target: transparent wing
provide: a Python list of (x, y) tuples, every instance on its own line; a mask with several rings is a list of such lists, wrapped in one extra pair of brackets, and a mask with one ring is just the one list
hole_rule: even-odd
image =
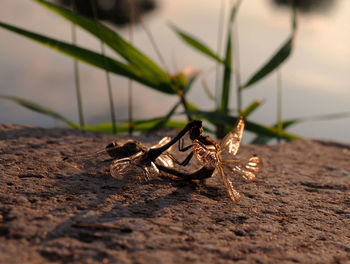
[(171, 138), (169, 137), (163, 137), (159, 142), (151, 147), (152, 148), (156, 148), (161, 147), (171, 141)]
[(154, 163), (149, 160), (143, 151), (140, 151), (132, 156), (120, 159), (115, 160), (111, 163), (110, 170), (112, 177), (124, 181), (132, 182), (136, 181), (149, 180), (153, 178), (159, 174), (159, 170), (157, 168)]
[(225, 136), (220, 145), (221, 152), (222, 151), (227, 152), (233, 155), (236, 155), (240, 146), (241, 141), (245, 125), (242, 117), (240, 117), (237, 122), (234, 128)]
[(118, 142), (112, 142), (105, 147), (97, 151), (85, 152), (80, 153), (76, 153), (72, 155), (64, 157), (62, 160), (63, 163), (69, 166), (79, 170), (83, 172), (98, 172), (103, 169), (104, 172), (107, 171), (109, 166), (113, 159), (120, 159), (124, 158), (129, 157), (142, 150), (144, 150), (144, 146), (136, 141), (132, 140), (129, 140), (123, 144), (121, 144)]
[(238, 159), (234, 160), (224, 160), (223, 163), (224, 164), (229, 166), (235, 176), (239, 176), (246, 180), (251, 180), (255, 179), (261, 167), (261, 161), (259, 157), (257, 156), (251, 156), (248, 161), (243, 163), (239, 160)]
[[(157, 158), (156, 161), (163, 166), (168, 167), (174, 167), (174, 165), (173, 161), (170, 156), (169, 151), (171, 151), (172, 147), (170, 147), (170, 148)], [(169, 137), (164, 137), (155, 145), (150, 148), (156, 148), (161, 147), (171, 141), (171, 138)]]
[(229, 196), (233, 203), (235, 203), (240, 199), (240, 195), (238, 191), (234, 188), (232, 181), (225, 175), (224, 171), (221, 165), (218, 165), (217, 168), (218, 173), (220, 176), (220, 177), (224, 183), (224, 184)]
[(159, 164), (160, 164), (165, 167), (174, 167), (174, 163), (173, 161), (167, 153), (166, 152), (160, 156), (155, 160), (159, 162)]
[(62, 163), (64, 166), (68, 166), (76, 169), (82, 172), (99, 172), (103, 171), (108, 170), (108, 166), (110, 163), (111, 159), (105, 149), (98, 150), (100, 151), (87, 152), (76, 154), (69, 156), (67, 156), (62, 159)]
[[(148, 149), (138, 142), (138, 148), (140, 151), (133, 155), (129, 156), (119, 159), (114, 160), (110, 166), (110, 170), (112, 177), (120, 180), (127, 181), (135, 181), (149, 180), (155, 177), (159, 174), (159, 171), (155, 164), (150, 160), (146, 154)], [(172, 159), (165, 153), (159, 156), (156, 160), (166, 167), (172, 167), (173, 163)], [(164, 137), (155, 145), (150, 148), (157, 148), (162, 146), (168, 143), (172, 139), (169, 137)]]
[[(132, 180), (151, 179), (160, 173), (153, 162), (149, 160), (145, 154), (149, 149), (137, 141), (129, 140), (124, 145), (114, 141), (101, 150), (93, 152), (87, 152), (70, 156), (64, 158), (64, 163), (83, 172), (91, 171), (99, 172), (102, 168), (104, 172), (108, 172), (108, 166), (111, 173), (112, 177), (125, 180), (125, 179)], [(166, 152), (156, 159), (164, 166), (171, 167), (173, 166), (173, 162)], [(171, 139), (170, 137), (165, 137), (151, 148), (156, 148), (168, 143)]]

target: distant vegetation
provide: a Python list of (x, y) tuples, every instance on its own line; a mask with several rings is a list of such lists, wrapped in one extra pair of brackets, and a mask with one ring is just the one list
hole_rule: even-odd
[[(187, 100), (187, 94), (200, 73), (191, 73), (181, 72), (175, 75), (168, 73), (165, 68), (157, 64), (114, 31), (97, 20), (97, 12), (93, 18), (88, 18), (49, 2), (42, 0), (33, 0), (36, 2), (90, 33), (101, 41), (101, 54), (94, 51), (50, 37), (0, 22), (1, 27), (35, 41), (78, 60), (100, 68), (106, 71), (107, 81), (111, 72), (142, 84), (146, 87), (171, 96), (178, 96), (178, 101), (165, 116), (156, 117), (146, 120), (130, 120), (117, 124), (114, 114), (114, 107), (110, 84), (109, 86), (111, 121), (93, 126), (85, 125), (80, 99), (80, 89), (78, 80), (76, 87), (78, 96), (77, 103), (80, 114), (80, 121), (79, 125), (55, 111), (49, 108), (16, 96), (0, 95), (0, 98), (10, 100), (27, 108), (41, 113), (66, 123), (69, 127), (95, 130), (110, 133), (121, 133), (135, 131), (153, 131), (164, 127), (177, 128), (182, 128), (186, 122), (176, 121), (172, 119), (174, 115), (184, 114), (188, 120), (197, 119), (202, 119), (215, 126), (215, 131), (210, 131), (218, 137), (223, 137), (236, 121), (239, 116), (243, 116), (246, 121), (246, 129), (256, 134), (254, 143), (263, 144), (273, 139), (291, 140), (299, 137), (285, 131), (286, 128), (297, 123), (305, 120), (301, 118), (283, 121), (280, 114), (275, 125), (269, 126), (249, 121), (250, 114), (259, 109), (261, 102), (256, 100), (247, 105), (242, 105), (242, 93), (253, 86), (258, 87), (257, 83), (270, 74), (276, 71), (292, 53), (297, 27), (296, 11), (291, 4), (291, 32), (289, 36), (264, 65), (254, 72), (248, 80), (241, 82), (239, 68), (235, 67), (234, 56), (233, 34), (235, 18), (241, 3), (239, 0), (231, 7), (227, 32), (222, 36), (226, 43), (223, 55), (213, 50), (208, 45), (173, 25), (169, 27), (188, 45), (201, 54), (208, 57), (222, 69), (222, 86), (218, 88), (219, 99), (209, 93), (206, 93), (217, 103), (213, 111), (204, 111), (199, 107)], [(122, 61), (106, 56), (104, 52), (104, 44), (109, 47), (125, 60)], [(231, 93), (235, 93), (237, 100), (237, 110), (233, 111), (229, 100)], [(90, 0), (92, 10), (96, 10), (94, 0)], [(76, 66), (76, 80), (79, 79), (78, 71)], [(235, 74), (235, 85), (231, 80)], [(324, 118), (334, 118), (339, 117), (335, 115)], [(71, 5), (74, 11), (74, 0)], [(139, 15), (135, 10), (135, 16)]]

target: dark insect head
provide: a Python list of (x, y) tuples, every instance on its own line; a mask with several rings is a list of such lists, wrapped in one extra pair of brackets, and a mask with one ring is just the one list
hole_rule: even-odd
[(123, 145), (119, 145), (117, 142), (113, 142), (107, 145), (106, 148), (107, 153), (113, 158), (118, 158), (118, 159), (132, 156), (133, 155), (140, 151), (141, 149), (137, 143), (138, 142), (133, 141), (129, 141)]
[(190, 138), (192, 141), (198, 138), (199, 138), (203, 131), (203, 130), (202, 126), (198, 127), (194, 127), (190, 130), (189, 134)]

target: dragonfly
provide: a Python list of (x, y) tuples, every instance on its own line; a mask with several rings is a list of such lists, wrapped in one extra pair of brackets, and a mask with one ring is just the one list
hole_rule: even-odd
[[(125, 181), (144, 180), (149, 180), (159, 175), (159, 168), (168, 173), (172, 173), (176, 176), (185, 178), (188, 177), (187, 175), (172, 169), (173, 165), (173, 160), (171, 156), (167, 151), (190, 130), (202, 126), (202, 121), (198, 120), (195, 120), (188, 123), (174, 138), (166, 137), (150, 148), (148, 148), (139, 142), (134, 140), (129, 140), (124, 144), (120, 144), (117, 142), (112, 142), (105, 147), (105, 149), (93, 153), (70, 156), (63, 158), (64, 161), (71, 162), (75, 168), (81, 169), (79, 167), (92, 168), (96, 167), (96, 163), (100, 163), (100, 164), (108, 162), (110, 163), (110, 173), (113, 178)], [(104, 160), (101, 162), (96, 162), (95, 158), (101, 154), (106, 155), (110, 158)]]
[[(245, 125), (243, 118), (239, 117), (234, 127), (223, 139), (220, 144), (218, 144), (208, 136), (204, 134), (202, 126), (193, 127), (189, 131), (189, 136), (193, 143), (188, 146), (184, 147), (183, 139), (179, 141), (179, 150), (183, 152), (191, 149), (191, 151), (187, 157), (180, 163), (176, 158), (172, 157), (173, 161), (182, 166), (187, 166), (194, 155), (198, 162), (203, 166), (201, 170), (202, 175), (195, 173), (191, 175), (185, 175), (185, 177), (198, 177), (202, 179), (218, 174), (223, 182), (229, 196), (233, 203), (235, 203), (239, 200), (241, 196), (234, 186), (231, 177), (232, 175), (239, 176), (246, 180), (251, 180), (255, 179), (261, 165), (261, 160), (258, 156), (254, 155), (249, 158), (247, 162), (243, 162), (239, 159), (236, 156), (240, 146)], [(229, 173), (225, 173), (223, 169), (227, 167), (232, 171)], [(228, 159), (224, 158), (228, 155)]]

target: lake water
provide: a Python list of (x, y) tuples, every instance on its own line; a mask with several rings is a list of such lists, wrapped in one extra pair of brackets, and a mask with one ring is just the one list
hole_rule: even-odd
[[(312, 116), (350, 111), (350, 1), (337, 0), (330, 10), (299, 14), (297, 39), (294, 53), (281, 68), (283, 95), (283, 119)], [(0, 66), (1, 94), (20, 96), (50, 107), (78, 123), (72, 59), (0, 28), (1, 47), (0, 52), (1, 61)], [(189, 66), (202, 71), (208, 85), (214, 90), (215, 80), (215, 64), (185, 45), (169, 28), (168, 22), (171, 22), (209, 44), (215, 50), (217, 46), (217, 35), (221, 1), (207, 0), (158, 0), (158, 9), (145, 17), (145, 22), (152, 33), (171, 73), (177, 72)], [(275, 7), (271, 0), (250, 0), (243, 2), (238, 14), (238, 29), (241, 73), (243, 82), (263, 64), (289, 36), (291, 30), (289, 10)], [(71, 39), (71, 25), (49, 11), (32, 1), (14, 0), (1, 0), (0, 16), (2, 21), (67, 41)], [(92, 124), (109, 121), (109, 113), (105, 73), (95, 68), (81, 63), (80, 70), (84, 109), (87, 123)], [(276, 122), (276, 100), (277, 95), (276, 74), (270, 76), (243, 92), (243, 104), (247, 106), (253, 99), (265, 99), (264, 105), (252, 115), (250, 119), (269, 125)], [(134, 84), (134, 118), (151, 118), (167, 112), (177, 100), (177, 97), (160, 94), (144, 86)], [(301, 123), (287, 130), (304, 137), (330, 139), (346, 142), (350, 142), (350, 118), (328, 121), (317, 121)], [(16, 123), (52, 127), (60, 124), (47, 117), (25, 109), (5, 100), (0, 101), (0, 123)], [(117, 76), (111, 76), (118, 120), (127, 118), (127, 106), (128, 80)], [(194, 86), (188, 97), (191, 102), (208, 110), (214, 108), (214, 103), (208, 99), (199, 80)], [(140, 26), (134, 29), (134, 44), (156, 61), (159, 61), (146, 35)], [(78, 44), (99, 51), (99, 42), (78, 29)], [(231, 93), (231, 109), (236, 107), (235, 93)], [(126, 28), (117, 30), (124, 36), (128, 38), (128, 32)], [(108, 54), (114, 53), (108, 50)]]

